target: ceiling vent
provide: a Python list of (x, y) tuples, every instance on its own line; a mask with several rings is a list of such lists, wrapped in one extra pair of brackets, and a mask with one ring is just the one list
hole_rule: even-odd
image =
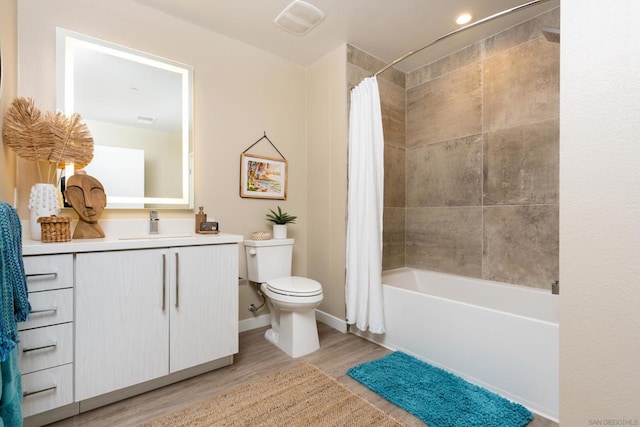
[(143, 116), (137, 116), (137, 122), (144, 125), (153, 125), (156, 121), (157, 120), (153, 117)]
[(325, 16), (321, 10), (311, 4), (298, 0), (294, 0), (275, 18), (274, 22), (277, 26), (286, 31), (298, 35), (304, 35), (321, 22)]

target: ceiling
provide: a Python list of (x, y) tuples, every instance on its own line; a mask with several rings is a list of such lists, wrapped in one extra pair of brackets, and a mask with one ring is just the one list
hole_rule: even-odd
[[(303, 36), (287, 33), (274, 25), (273, 20), (292, 0), (134, 0), (137, 2), (234, 39), (244, 42), (306, 67), (310, 65), (343, 43), (347, 42), (386, 62), (390, 62), (408, 52), (418, 49), (434, 39), (459, 27), (454, 21), (456, 16), (463, 12), (468, 12), (477, 20), (525, 3), (525, 0), (304, 0), (324, 11), (326, 18), (318, 26)], [(449, 38), (402, 62), (395, 67), (408, 72), (486, 37), (558, 6), (561, 0), (547, 0), (536, 5), (499, 18)]]

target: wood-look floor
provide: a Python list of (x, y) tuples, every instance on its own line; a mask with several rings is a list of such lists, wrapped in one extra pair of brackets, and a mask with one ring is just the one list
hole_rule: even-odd
[[(408, 426), (425, 426), (421, 421), (375, 394), (345, 374), (347, 369), (359, 363), (385, 356), (389, 351), (352, 334), (343, 334), (323, 324), (318, 324), (319, 335), (321, 347), (319, 351), (298, 359), (291, 358), (263, 338), (265, 327), (240, 334), (240, 348), (233, 365), (94, 410), (50, 425), (60, 427), (78, 426), (89, 427), (136, 426), (160, 416), (165, 415), (229, 389), (237, 385), (296, 364), (305, 359), (320, 368), (346, 386), (395, 418)], [(536, 415), (528, 427), (554, 427), (558, 424)]]

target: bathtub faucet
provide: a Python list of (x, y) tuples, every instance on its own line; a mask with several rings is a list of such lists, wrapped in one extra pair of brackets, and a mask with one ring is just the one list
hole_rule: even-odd
[(552, 290), (552, 294), (557, 295), (559, 295), (559, 281), (557, 280), (554, 282), (553, 282), (551, 286)]

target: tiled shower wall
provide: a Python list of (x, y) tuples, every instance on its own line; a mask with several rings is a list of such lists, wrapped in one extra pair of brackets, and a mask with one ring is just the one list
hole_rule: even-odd
[[(379, 78), (385, 139), (385, 210), (383, 267), (387, 269), (405, 266), (548, 289), (558, 277), (559, 64), (559, 44), (546, 41), (540, 30), (542, 25), (559, 27), (559, 8), (407, 74), (403, 81), (399, 72), (390, 77)], [(349, 86), (354, 85), (381, 65), (365, 53), (349, 47)]]

